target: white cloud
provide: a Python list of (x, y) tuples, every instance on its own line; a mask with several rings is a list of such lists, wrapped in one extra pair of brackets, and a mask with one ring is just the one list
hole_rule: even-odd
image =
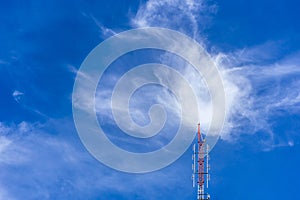
[[(180, 175), (173, 178), (168, 178), (176, 171), (185, 172), (185, 167), (172, 167), (167, 170), (141, 176), (134, 176), (116, 171), (106, 167), (101, 164), (93, 158), (89, 154), (78, 140), (74, 129), (69, 127), (73, 121), (65, 120), (46, 121), (46, 124), (31, 124), (27, 122), (22, 122), (22, 125), (6, 124), (1, 123), (1, 130), (8, 130), (5, 132), (1, 132), (0, 147), (1, 145), (0, 158), (0, 199), (22, 199), (25, 195), (27, 199), (88, 199), (95, 198), (95, 194), (103, 195), (108, 193), (127, 196), (138, 195), (143, 199), (158, 187), (172, 188), (174, 183), (180, 185), (183, 181)], [(22, 129), (25, 123), (31, 129)], [(153, 194), (153, 198), (157, 197), (161, 194)], [(49, 132), (49, 127), (55, 128)], [(162, 176), (165, 181), (162, 184)]]
[[(228, 109), (230, 109), (228, 117), (228, 122), (224, 134), (224, 138), (229, 140), (237, 137), (241, 134), (254, 134), (258, 131), (262, 131), (267, 134), (269, 139), (262, 141), (269, 149), (280, 146), (291, 146), (287, 136), (280, 134), (273, 129), (274, 123), (270, 119), (279, 111), (284, 111), (288, 113), (299, 113), (300, 107), (300, 90), (299, 86), (300, 68), (299, 62), (295, 58), (299, 58), (299, 52), (269, 64), (261, 64), (260, 60), (256, 60), (251, 59), (252, 64), (247, 65), (243, 65), (243, 62), (248, 59), (250, 54), (255, 51), (258, 55), (260, 51), (264, 52), (267, 49), (254, 47), (256, 50), (250, 49), (250, 53), (246, 53), (247, 49), (243, 50), (246, 58), (242, 57), (239, 51), (235, 54), (223, 55), (223, 62), (218, 63), (222, 68), (224, 82), (227, 89), (227, 98), (229, 101)], [(283, 141), (278, 143), (275, 139), (281, 136)], [(286, 132), (292, 131), (288, 129)]]
[(24, 93), (17, 90), (15, 90), (12, 95), (14, 97), (15, 101), (19, 102), (22, 97), (24, 94)]
[(44, 118), (46, 119), (50, 118), (45, 114), (43, 113), (39, 110), (35, 108), (27, 103), (26, 102), (28, 101), (24, 101), (25, 93), (21, 92), (17, 90), (14, 90), (14, 92), (12, 94), (13, 97), (16, 102), (20, 104), (24, 108), (30, 111), (35, 113)]
[[(174, 29), (182, 32), (193, 37), (198, 37), (199, 29), (203, 29), (205, 25), (209, 20), (208, 16), (215, 13), (218, 7), (214, 4), (209, 6), (206, 1), (202, 0), (197, 1), (193, 0), (148, 0), (145, 4), (141, 6), (137, 12), (136, 16), (132, 20), (132, 25), (135, 27), (143, 27), (156, 26)], [(198, 28), (200, 24), (202, 27)]]
[(5, 152), (9, 145), (10, 145), (11, 141), (6, 138), (7, 137), (1, 136), (0, 137), (0, 153)]
[(23, 147), (16, 144), (23, 136), (30, 133), (32, 129), (31, 125), (25, 122), (21, 122), (21, 123), (17, 125), (13, 124), (9, 126), (5, 124), (0, 122), (0, 153), (0, 165), (3, 164), (16, 164), (21, 163), (26, 161), (26, 154), (29, 153), (28, 150), (23, 148)]
[(99, 28), (101, 32), (104, 37), (108, 37), (116, 34), (116, 32), (111, 29), (106, 27), (102, 24), (92, 15), (90, 16), (95, 23)]
[[(222, 52), (212, 55), (215, 62), (218, 66), (222, 76), (226, 94), (226, 101), (227, 119), (222, 136), (223, 139), (232, 141), (238, 138), (240, 134), (254, 134), (258, 131), (263, 131), (270, 136), (268, 140), (262, 143), (270, 147), (278, 145), (275, 140), (277, 136), (273, 129), (273, 125), (270, 119), (278, 110), (284, 110), (291, 113), (295, 112), (299, 112), (300, 91), (299, 87), (300, 65), (299, 52), (282, 57), (285, 53), (282, 47), (285, 44), (281, 41), (267, 41), (252, 47), (248, 47), (226, 54)], [(202, 32), (198, 26), (206, 19), (201, 18), (201, 13), (208, 12), (208, 7), (203, 6), (204, 1), (188, 1), (166, 0), (162, 1), (154, 0), (149, 0), (145, 5), (141, 6), (132, 22), (136, 26), (140, 27), (149, 26), (161, 26), (181, 31), (198, 39), (203, 43), (202, 36), (196, 35)], [(198, 95), (200, 99), (200, 105), (208, 117), (211, 113), (208, 102), (203, 100), (206, 94)], [(194, 72), (188, 69), (184, 76), (193, 77)], [(197, 88), (199, 85), (199, 81), (188, 78)], [(286, 138), (283, 145), (291, 145)], [(173, 65), (181, 65), (174, 60)], [(186, 51), (191, 51), (187, 47)], [(206, 120), (201, 117), (201, 121)]]
[(283, 51), (281, 47), (284, 43), (280, 41), (267, 41), (267, 42), (250, 47), (246, 47), (242, 49), (236, 50), (235, 52), (229, 53), (228, 52), (227, 58), (231, 57), (230, 58), (230, 62), (235, 65), (258, 64), (260, 64), (268, 62), (274, 62), (274, 60), (278, 60), (278, 56), (279, 58), (283, 52), (281, 51)]
[(99, 29), (100, 32), (102, 36), (106, 38), (116, 34), (116, 32), (111, 29), (106, 27), (95, 17), (91, 14), (89, 15), (83, 12), (82, 15), (86, 17), (91, 19), (96, 25)]
[[(259, 131), (263, 131), (269, 135), (269, 141), (263, 142), (270, 146), (276, 146), (275, 137), (270, 117), (280, 109), (290, 112), (297, 112), (299, 109), (300, 94), (298, 85), (300, 84), (299, 78), (300, 70), (299, 63), (299, 52), (286, 56), (281, 48), (282, 41), (266, 41), (265, 43), (241, 49), (234, 52), (225, 53), (219, 52), (211, 56), (214, 61), (218, 66), (223, 79), (226, 95), (226, 103), (227, 119), (222, 135), (222, 139), (232, 141), (238, 139), (240, 134), (254, 134)], [(156, 26), (169, 28), (177, 30), (187, 34), (198, 40), (201, 44), (205, 43), (201, 31), (207, 20), (206, 16), (215, 13), (217, 9), (217, 5), (208, 5), (206, 1), (180, 0), (149, 0), (139, 8), (136, 15), (131, 19), (132, 27), (141, 27)], [(178, 60), (169, 57), (165, 55), (160, 58), (165, 61), (170, 61), (171, 66), (186, 66), (180, 72), (187, 78), (198, 93), (199, 104), (203, 112), (200, 113), (200, 118), (205, 130), (209, 125), (212, 113), (211, 100), (203, 83), (199, 84), (201, 77), (195, 76), (195, 72)], [(107, 123), (113, 122), (110, 115), (110, 92), (102, 90), (97, 93), (96, 98), (96, 102), (102, 102), (96, 105), (97, 113), (101, 113), (100, 117), (107, 117)], [(171, 110), (179, 111), (176, 105), (176, 99), (171, 99), (165, 95), (157, 97), (151, 95), (164, 105), (169, 105), (170, 102), (175, 102), (174, 106), (170, 106)], [(138, 117), (134, 117), (143, 121), (147, 120), (147, 113), (142, 112), (136, 105), (131, 112)], [(196, 54), (188, 47), (180, 47), (186, 49), (186, 51), (191, 51), (191, 55)], [(92, 99), (87, 100), (87, 106), (91, 106)], [(288, 145), (287, 138), (285, 144)]]
[[(279, 41), (267, 41), (263, 44), (244, 48), (231, 53), (224, 53), (220, 52), (212, 56), (222, 75), (226, 96), (227, 121), (221, 138), (228, 140), (233, 140), (239, 137), (240, 134), (254, 134), (261, 129), (270, 135), (270, 140), (265, 142), (268, 146), (277, 146), (274, 140), (275, 134), (272, 127), (273, 126), (269, 119), (277, 110), (282, 109), (291, 112), (299, 112), (299, 107), (300, 89), (299, 87), (300, 65), (299, 53), (297, 53), (283, 57), (284, 53), (281, 48), (283, 42)], [(136, 15), (132, 20), (133, 25), (138, 27), (153, 26), (159, 26), (174, 29), (188, 34), (194, 37), (203, 44), (203, 42), (199, 26), (206, 20), (201, 14), (207, 12), (215, 12), (217, 7), (215, 5), (210, 7), (213, 11), (209, 10), (209, 7), (205, 5), (206, 1), (149, 0), (145, 5), (141, 6)], [(193, 71), (188, 71), (184, 74), (189, 77), (193, 77)], [(208, 102), (202, 102), (203, 108), (209, 108)], [(199, 81), (192, 81), (196, 88), (199, 86)], [(286, 146), (291, 143), (285, 142)], [(205, 111), (210, 113), (209, 109)], [(187, 51), (191, 50), (187, 48)]]

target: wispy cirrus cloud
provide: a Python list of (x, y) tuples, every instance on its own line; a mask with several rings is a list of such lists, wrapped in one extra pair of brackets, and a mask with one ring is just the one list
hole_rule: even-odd
[[(260, 131), (266, 132), (269, 136), (263, 143), (267, 149), (273, 147), (292, 144), (292, 140), (285, 136), (279, 141), (273, 138), (278, 137), (278, 133), (274, 130), (274, 124), (271, 120), (272, 116), (280, 110), (287, 111), (286, 116), (290, 113), (299, 113), (299, 94), (300, 90), (297, 86), (299, 83), (299, 52), (285, 54), (283, 41), (266, 41), (265, 43), (243, 48), (230, 53), (220, 52), (216, 52), (211, 54), (213, 60), (218, 66), (222, 76), (226, 94), (226, 100), (227, 120), (221, 137), (226, 140), (230, 141), (235, 140), (242, 134), (254, 134)], [(163, 1), (149, 0), (145, 5), (141, 6), (136, 15), (132, 20), (133, 25), (138, 27), (151, 26), (161, 26), (177, 30), (192, 36), (205, 46), (205, 36), (201, 35), (202, 24), (207, 19), (203, 17), (203, 13), (213, 13), (217, 11), (217, 5), (207, 6), (205, 1), (185, 1), (167, 0)], [(184, 75), (191, 77), (194, 75), (194, 71), (188, 69)], [(200, 91), (199, 82), (193, 80), (192, 84)], [(209, 108), (209, 104), (203, 102), (202, 107)], [(180, 64), (174, 60), (173, 65)], [(206, 98), (203, 94), (199, 98)], [(210, 108), (205, 111), (210, 113)]]
[(210, 21), (209, 17), (217, 12), (218, 8), (216, 4), (210, 4), (206, 1), (202, 0), (198, 1), (192, 0), (161, 0), (163, 1), (155, 0), (150, 0), (140, 7), (135, 16), (135, 17), (131, 19), (133, 27), (141, 27), (156, 26), (174, 29), (196, 38), (200, 37), (199, 33), (209, 22)]
[(17, 90), (15, 90), (12, 95), (14, 97), (15, 101), (19, 102), (22, 97), (24, 94), (24, 93)]
[(104, 26), (100, 21), (91, 14), (88, 14), (84, 12), (82, 12), (82, 15), (87, 18), (91, 19), (97, 26), (100, 30), (101, 35), (106, 38), (107, 37), (109, 37), (116, 34), (117, 33), (113, 30), (109, 28)]
[[(234, 100), (229, 112), (230, 135), (234, 137), (241, 133), (254, 134), (259, 131), (263, 131), (269, 135), (269, 138), (264, 143), (270, 147), (280, 145), (289, 145), (293, 142), (285, 137), (284, 141), (277, 145), (275, 139), (279, 133), (275, 131), (272, 118), (280, 112), (286, 112), (285, 115), (294, 114), (299, 113), (299, 100), (300, 90), (298, 86), (300, 82), (299, 79), (300, 78), (299, 53), (297, 52), (292, 55), (288, 55), (283, 58), (270, 63), (271, 64), (262, 64), (252, 56), (249, 60), (249, 55), (264, 53), (266, 47), (260, 48), (255, 47), (255, 49), (249, 49), (250, 53), (244, 52), (248, 50), (243, 50), (245, 57), (241, 56), (240, 51), (232, 55), (223, 55), (223, 69), (225, 80), (229, 79), (233, 84), (231, 88), (228, 92), (232, 91), (235, 94), (231, 95)], [(246, 64), (243, 63), (247, 60)]]

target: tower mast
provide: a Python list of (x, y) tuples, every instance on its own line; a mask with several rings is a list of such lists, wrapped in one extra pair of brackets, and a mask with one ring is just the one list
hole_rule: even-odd
[[(209, 177), (209, 166), (208, 162), (209, 158), (208, 151), (209, 153), (209, 147), (203, 135), (201, 134), (200, 123), (198, 123), (197, 140), (196, 144), (193, 145), (193, 157), (192, 155), (193, 163), (192, 167), (193, 171), (192, 177), (193, 183), (193, 187), (197, 186), (197, 200), (209, 200), (210, 196), (207, 192)], [(194, 183), (196, 182), (197, 184)]]

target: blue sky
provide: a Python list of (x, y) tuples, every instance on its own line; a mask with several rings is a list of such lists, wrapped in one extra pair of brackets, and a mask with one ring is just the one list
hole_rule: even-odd
[[(76, 73), (84, 59), (92, 49), (107, 38), (117, 33), (134, 28), (150, 26), (158, 26), (172, 29), (185, 33), (199, 42), (209, 53), (220, 70), (225, 88), (227, 117), (220, 140), (211, 152), (211, 180), (209, 190), (213, 199), (298, 199), (300, 156), (300, 86), (300, 3), (295, 0), (261, 1), (234, 0), (230, 1), (181, 0), (117, 1), (15, 1), (0, 2), (0, 45), (0, 200), (17, 199), (196, 199), (196, 191), (192, 188), (191, 175), (191, 149), (184, 153), (182, 157), (171, 165), (158, 171), (144, 174), (132, 174), (120, 172), (107, 167), (91, 156), (82, 144), (77, 134), (72, 117), (72, 91)], [(111, 111), (106, 111), (107, 95), (112, 93), (100, 93), (112, 88), (116, 77), (120, 77), (121, 73), (139, 64), (154, 60), (173, 65), (188, 77), (193, 71), (180, 67), (181, 60), (158, 50), (157, 51), (133, 52), (117, 60), (106, 73), (103, 79), (106, 84), (98, 85), (97, 101), (104, 103), (97, 107), (98, 120), (105, 130), (115, 133), (107, 136), (115, 143), (126, 149), (139, 152), (151, 151), (168, 142), (173, 135), (172, 130), (176, 129), (179, 120), (172, 109), (177, 106), (176, 100), (168, 92), (156, 86), (147, 87), (138, 91), (130, 103), (133, 119), (142, 124), (149, 122), (147, 111), (151, 104), (160, 103), (169, 108), (169, 117), (163, 132), (157, 137), (147, 141), (129, 138), (121, 132), (112, 119)], [(209, 99), (204, 99), (200, 103), (209, 117)], [(209, 121), (203, 115), (204, 127)], [(198, 79), (190, 80), (194, 84)]]

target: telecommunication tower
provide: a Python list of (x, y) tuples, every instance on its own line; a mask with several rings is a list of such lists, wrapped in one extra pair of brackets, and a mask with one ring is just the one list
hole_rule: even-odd
[(192, 175), (193, 187), (197, 187), (197, 200), (209, 200), (210, 196), (207, 192), (208, 186), (208, 182), (210, 178), (209, 173), (209, 169), (210, 169), (208, 161), (209, 161), (209, 157), (208, 153), (209, 151), (209, 147), (207, 143), (206, 145), (206, 138), (201, 133), (200, 127), (200, 123), (198, 123), (197, 141), (193, 146), (193, 153), (192, 158), (193, 162), (192, 167), (193, 172)]

